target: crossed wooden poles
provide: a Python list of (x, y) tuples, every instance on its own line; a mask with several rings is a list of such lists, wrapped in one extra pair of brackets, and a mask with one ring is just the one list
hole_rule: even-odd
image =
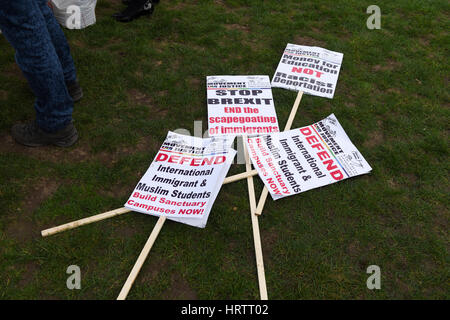
[[(244, 151), (246, 163), (246, 171), (242, 173), (231, 176), (224, 179), (223, 184), (227, 184), (247, 178), (250, 207), (250, 211), (253, 233), (258, 278), (260, 295), (261, 300), (266, 300), (268, 299), (264, 268), (263, 258), (259, 226), (258, 216), (261, 215), (268, 195), (268, 189), (264, 187), (257, 205), (253, 181), (253, 176), (257, 175), (257, 170), (251, 169), (251, 164), (245, 142), (244, 144)], [(127, 296), (157, 237), (166, 220), (166, 216), (160, 216), (130, 273), (116, 300), (124, 300)], [(41, 235), (44, 237), (68, 230), (130, 212), (131, 210), (124, 207), (64, 224), (41, 231)], [(303, 94), (303, 92), (299, 91), (287, 121), (284, 131), (290, 130)], [(246, 138), (244, 135), (244, 142)]]

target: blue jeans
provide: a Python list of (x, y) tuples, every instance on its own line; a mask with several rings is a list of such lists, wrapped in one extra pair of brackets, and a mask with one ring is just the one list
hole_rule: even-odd
[(47, 0), (0, 0), (0, 28), (6, 38), (16, 50), (15, 58), (18, 65), (27, 79), (30, 86), (36, 97), (34, 106), (36, 111), (36, 120), (39, 127), (48, 132), (55, 132), (65, 127), (72, 120), (73, 102), (68, 92), (65, 82), (76, 81), (76, 75), (74, 63), (70, 53), (70, 49), (63, 32), (55, 18), (52, 11), (47, 5)]

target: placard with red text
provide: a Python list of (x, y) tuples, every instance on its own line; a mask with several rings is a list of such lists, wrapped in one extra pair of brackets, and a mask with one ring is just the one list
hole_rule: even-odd
[(208, 76), (206, 80), (207, 86), (208, 126), (209, 136), (227, 135), (230, 136), (244, 135), (267, 134), (280, 131), (275, 110), (269, 76)]
[(258, 173), (274, 200), (340, 181), (352, 177), (370, 172), (372, 169), (358, 150), (352, 143), (333, 113), (326, 118), (312, 125), (276, 134), (248, 138), (246, 142), (252, 162)]
[(303, 46), (288, 43), (282, 56), (271, 83), (272, 87), (276, 87), (303, 92), (312, 95), (330, 98), (333, 98), (343, 58), (343, 54), (318, 47)]
[(226, 137), (200, 138), (169, 132), (165, 140), (152, 163), (135, 188), (125, 205), (129, 209), (143, 213), (159, 216), (165, 216), (169, 219), (202, 228), (206, 226), (207, 221), (210, 211), (235, 155), (236, 151), (230, 148), (232, 139)]

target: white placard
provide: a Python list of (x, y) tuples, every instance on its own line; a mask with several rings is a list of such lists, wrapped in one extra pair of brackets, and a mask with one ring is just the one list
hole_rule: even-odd
[(271, 83), (272, 87), (277, 87), (297, 91), (302, 91), (307, 94), (329, 98), (333, 98), (343, 58), (343, 54), (318, 47), (305, 46), (288, 43), (281, 58)]
[(276, 134), (248, 138), (246, 142), (252, 162), (261, 178), (274, 200), (340, 181), (352, 177), (370, 172), (372, 169), (358, 150), (352, 143), (335, 116), (332, 114), (326, 118), (312, 125)]
[(230, 148), (232, 139), (226, 137), (200, 138), (169, 132), (166, 139), (159, 150), (152, 163), (133, 191), (125, 205), (129, 209), (150, 215), (165, 216), (172, 220), (201, 228), (205, 228), (210, 211), (235, 155), (236, 151)]
[(208, 124), (209, 135), (214, 136), (225, 135), (229, 136), (263, 134), (267, 134), (280, 131), (274, 105), (269, 76), (208, 76), (206, 80), (207, 86)]

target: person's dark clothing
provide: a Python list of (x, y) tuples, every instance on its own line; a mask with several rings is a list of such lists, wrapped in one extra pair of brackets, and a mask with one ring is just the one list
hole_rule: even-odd
[(16, 50), (16, 61), (26, 78), (36, 98), (35, 104), (36, 116), (36, 122), (41, 129), (48, 132), (55, 132), (67, 126), (72, 121), (73, 101), (68, 92), (66, 84), (76, 82), (76, 73), (74, 64), (67, 41), (51, 10), (47, 5), (47, 0), (0, 0), (0, 28), (6, 38)]

